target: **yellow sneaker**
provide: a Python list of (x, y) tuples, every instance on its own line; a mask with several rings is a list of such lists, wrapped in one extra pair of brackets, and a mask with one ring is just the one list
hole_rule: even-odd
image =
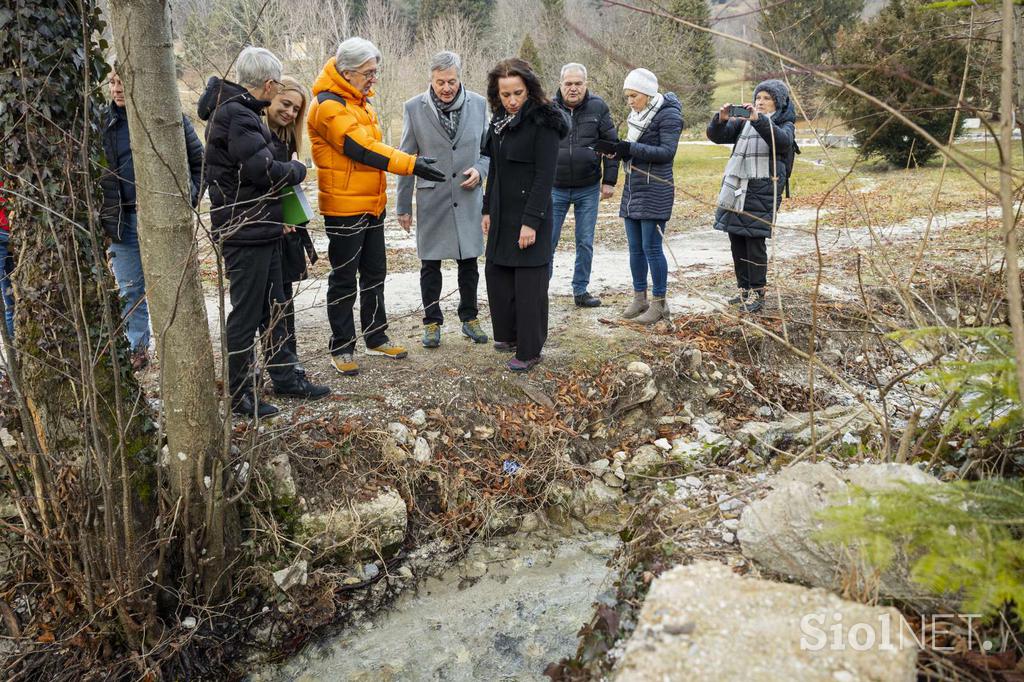
[(405, 348), (391, 343), (390, 341), (373, 348), (366, 348), (366, 355), (378, 355), (388, 357), (394, 359), (402, 359), (406, 358), (408, 354)]
[(352, 353), (343, 353), (343, 354), (331, 356), (331, 360), (334, 367), (338, 372), (346, 376), (353, 376), (358, 375), (359, 371), (358, 365), (354, 360)]

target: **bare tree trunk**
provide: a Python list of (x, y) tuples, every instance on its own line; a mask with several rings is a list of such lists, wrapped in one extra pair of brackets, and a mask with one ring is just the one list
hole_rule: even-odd
[(1010, 325), (1013, 333), (1019, 401), (1024, 407), (1024, 317), (1019, 262), (1019, 247), (1014, 206), (1012, 133), (1013, 127), (1015, 66), (1014, 49), (1015, 29), (1019, 29), (1018, 15), (1015, 11), (1013, 0), (1003, 0), (1002, 13), (1001, 112), (1000, 146), (1001, 153), (1000, 193), (1006, 264), (1007, 292)]
[(226, 565), (226, 548), (237, 544), (225, 541), (228, 509), (219, 490), (204, 482), (220, 480), (218, 468), (224, 448), (216, 394), (214, 360), (199, 272), (194, 212), (191, 205), (191, 187), (175, 68), (167, 0), (113, 0), (110, 4), (119, 71), (124, 83), (137, 189), (140, 246), (161, 372), (161, 393), (164, 403), (163, 425), (167, 435), (169, 455), (167, 459), (173, 508), (179, 505), (182, 513), (184, 576), (199, 576), (201, 585), (191, 586), (206, 596), (213, 595)]

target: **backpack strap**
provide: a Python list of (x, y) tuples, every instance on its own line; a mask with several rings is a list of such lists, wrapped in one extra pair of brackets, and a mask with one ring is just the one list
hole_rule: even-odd
[(343, 106), (347, 106), (346, 100), (342, 97), (330, 91), (323, 91), (318, 93), (316, 99), (321, 104), (326, 101), (335, 101)]

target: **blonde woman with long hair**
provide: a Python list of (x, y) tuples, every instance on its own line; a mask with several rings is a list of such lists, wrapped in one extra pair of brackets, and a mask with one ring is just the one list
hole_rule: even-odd
[[(287, 161), (300, 155), (303, 149), (306, 112), (309, 105), (309, 91), (295, 79), (289, 76), (281, 76), (282, 88), (266, 110), (269, 127), (275, 138), (275, 157), (281, 161)], [(311, 265), (318, 260), (310, 235), (304, 225), (286, 227), (281, 252), (286, 305), (284, 313), (287, 332), (287, 343), (292, 352), (296, 352), (296, 342), (293, 283), (303, 280), (308, 276), (307, 256)], [(305, 373), (301, 363), (296, 370)]]

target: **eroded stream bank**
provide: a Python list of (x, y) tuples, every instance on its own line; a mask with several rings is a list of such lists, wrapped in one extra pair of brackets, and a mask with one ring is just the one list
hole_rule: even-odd
[(382, 681), (387, 680), (543, 680), (546, 665), (576, 652), (578, 628), (590, 617), (593, 601), (608, 597), (615, 579), (607, 564), (618, 543), (616, 538), (599, 532), (564, 536), (552, 530), (525, 535), (519, 534), (473, 547), (463, 561), (436, 577), (429, 578), (397, 600), (392, 608), (369, 621), (355, 624), (336, 637), (330, 637), (310, 646), (286, 664), (253, 677), (256, 682), (310, 682), (324, 680)]

